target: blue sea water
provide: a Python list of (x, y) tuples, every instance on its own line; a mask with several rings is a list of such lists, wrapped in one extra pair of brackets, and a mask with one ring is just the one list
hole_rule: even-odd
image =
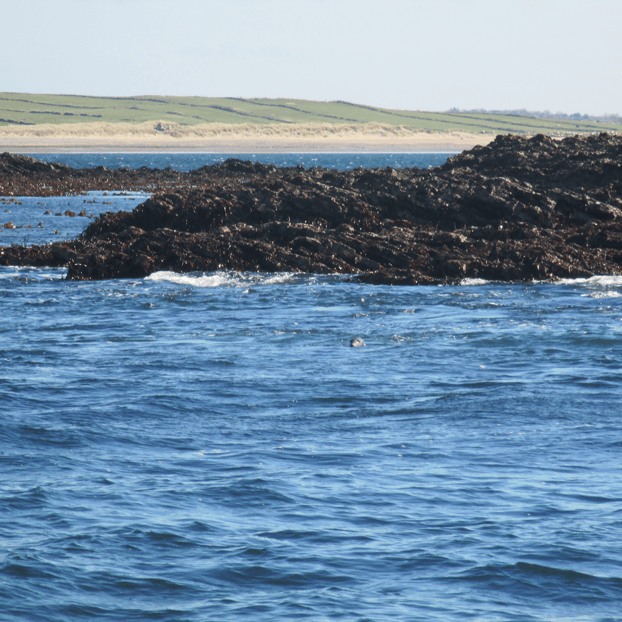
[(110, 169), (125, 168), (138, 168), (142, 166), (164, 169), (168, 167), (181, 171), (189, 171), (205, 165), (220, 163), (231, 157), (242, 160), (282, 166), (295, 166), (300, 165), (309, 168), (315, 166), (348, 170), (360, 167), (370, 168), (391, 166), (395, 168), (411, 167), (429, 168), (443, 164), (451, 153), (385, 153), (381, 152), (355, 153), (288, 153), (284, 154), (270, 153), (226, 154), (191, 152), (183, 153), (159, 152), (155, 153), (131, 152), (123, 153), (67, 153), (45, 154), (26, 154), (42, 161), (57, 162), (76, 168), (89, 168), (97, 166), (104, 166)]
[[(0, 269), (0, 620), (62, 621), (363, 620), (453, 621), (472, 620), (622, 620), (622, 278), (604, 277), (519, 285), (468, 281), (456, 287), (390, 287), (352, 283), (342, 276), (218, 273), (180, 275), (162, 272), (145, 279), (67, 283), (62, 269), (8, 268)], [(86, 201), (94, 215), (107, 209), (130, 209), (145, 196), (93, 193), (87, 197), (23, 198), (20, 204), (0, 205), (14, 224), (46, 219), (43, 228), (6, 230), (0, 234), (0, 245), (27, 231), (44, 239), (75, 236), (89, 220), (55, 215)], [(348, 347), (355, 335), (365, 339), (365, 348)]]

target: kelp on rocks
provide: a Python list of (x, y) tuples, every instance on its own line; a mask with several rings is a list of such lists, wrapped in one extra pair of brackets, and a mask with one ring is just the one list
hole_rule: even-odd
[(622, 273), (622, 137), (604, 134), (558, 140), (541, 135), (533, 137), (499, 136), (490, 145), (462, 152), (437, 169), (358, 169), (346, 172), (319, 168), (283, 168), (235, 160), (185, 173), (147, 169), (112, 171), (103, 168), (78, 170), (6, 154), (0, 157), (0, 193), (33, 194), (43, 187), (57, 193), (90, 190), (157, 190), (156, 194), (131, 212), (106, 213), (90, 225), (77, 240), (41, 246), (0, 248), (0, 265), (68, 266), (67, 279), (78, 280), (142, 277), (162, 269), (183, 272), (229, 269), (248, 271), (286, 271), (351, 274), (356, 279), (372, 283), (411, 284), (452, 283), (467, 278), (519, 281)]

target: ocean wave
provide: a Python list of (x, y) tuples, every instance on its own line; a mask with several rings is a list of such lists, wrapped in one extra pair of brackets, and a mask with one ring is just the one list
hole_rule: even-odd
[(537, 564), (524, 562), (518, 562), (515, 567), (527, 575), (546, 577), (557, 578), (566, 582), (574, 582), (578, 583), (593, 582), (599, 582), (605, 585), (610, 585), (619, 588), (622, 584), (622, 579), (618, 577), (605, 577), (569, 569), (560, 568)]
[(292, 282), (300, 278), (302, 274), (289, 272), (279, 273), (257, 273), (230, 271), (219, 271), (212, 273), (190, 273), (182, 274), (169, 271), (160, 271), (145, 277), (145, 281), (160, 282), (165, 282), (202, 288), (229, 287), (247, 287), (251, 285), (268, 285)]
[[(531, 284), (541, 284), (564, 285), (578, 286), (597, 287), (601, 288), (606, 287), (622, 287), (622, 275), (597, 275), (592, 277), (564, 278), (557, 280), (533, 280)], [(502, 284), (502, 282), (497, 282), (479, 278), (465, 278), (459, 284), (463, 286), (485, 285), (491, 283)], [(617, 297), (615, 294), (611, 297)]]
[(561, 279), (556, 283), (568, 285), (583, 285), (601, 287), (618, 287), (622, 286), (622, 275), (599, 275), (587, 278), (571, 278)]
[(460, 285), (466, 286), (477, 285), (483, 285), (488, 284), (491, 282), (489, 280), (478, 278), (464, 278), (460, 283)]
[(613, 298), (622, 297), (622, 293), (615, 291), (602, 291), (598, 292), (594, 292), (587, 294), (582, 294), (582, 297), (589, 297), (598, 299), (601, 298)]

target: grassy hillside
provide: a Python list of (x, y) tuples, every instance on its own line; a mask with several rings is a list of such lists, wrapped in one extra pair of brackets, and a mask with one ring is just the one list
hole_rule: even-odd
[(114, 123), (124, 122), (136, 124), (148, 121), (164, 121), (188, 125), (211, 123), (240, 124), (306, 123), (359, 124), (372, 122), (430, 131), (459, 130), (476, 133), (578, 133), (608, 131), (622, 132), (622, 124), (562, 120), (499, 114), (455, 112), (441, 113), (384, 109), (342, 102), (320, 102), (301, 100), (141, 96), (124, 98), (59, 95), (39, 95), (12, 93), (0, 93), (0, 126), (82, 123), (96, 121)]

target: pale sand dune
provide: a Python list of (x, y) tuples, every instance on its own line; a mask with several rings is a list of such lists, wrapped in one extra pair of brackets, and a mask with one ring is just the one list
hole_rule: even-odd
[(78, 151), (195, 151), (234, 153), (267, 152), (351, 151), (355, 152), (376, 151), (461, 151), (477, 145), (485, 145), (495, 138), (493, 134), (472, 134), (464, 132), (429, 132), (406, 127), (377, 124), (274, 124), (264, 125), (242, 124), (238, 125), (212, 124), (184, 126), (164, 121), (154, 121), (140, 124), (118, 123), (85, 123), (73, 124), (0, 127), (0, 151), (22, 152)]

